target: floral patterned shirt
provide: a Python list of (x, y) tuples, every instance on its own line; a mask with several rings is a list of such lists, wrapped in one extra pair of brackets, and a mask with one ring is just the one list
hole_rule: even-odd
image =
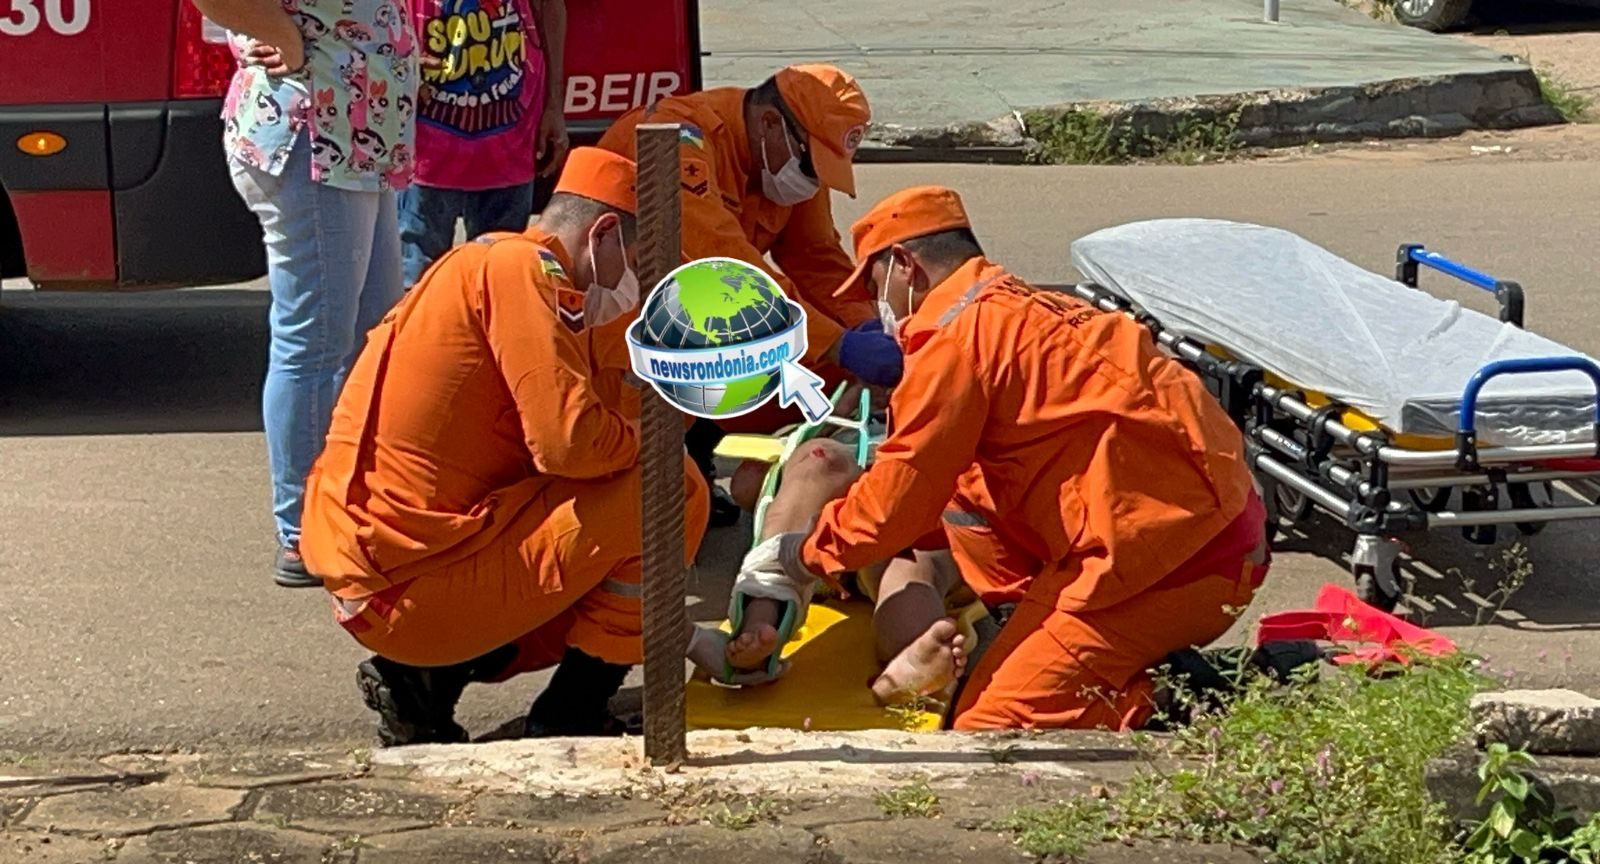
[(300, 133), (308, 130), (312, 151), (312, 180), (352, 191), (401, 190), (411, 183), (416, 92), (419, 70), (415, 33), (406, 0), (281, 0), (284, 9), (294, 17), (305, 39), (306, 65), (297, 73), (277, 78), (243, 59), (253, 40), (235, 33), (229, 41), (239, 64), (224, 104), (225, 148), (230, 158), (273, 175), (280, 174)]

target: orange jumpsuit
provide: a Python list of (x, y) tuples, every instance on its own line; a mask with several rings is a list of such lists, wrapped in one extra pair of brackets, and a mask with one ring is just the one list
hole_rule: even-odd
[[(791, 207), (774, 204), (760, 189), (760, 161), (751, 154), (744, 117), (745, 88), (724, 87), (666, 99), (649, 109), (636, 108), (615, 121), (596, 146), (636, 159), (636, 127), (642, 122), (684, 124), (680, 139), (683, 239), (685, 258), (730, 257), (758, 266), (773, 276), (784, 292), (807, 310), (807, 366), (826, 380), (828, 394), (844, 376), (843, 370), (819, 358), (838, 341), (844, 330), (877, 317), (875, 301), (864, 289), (833, 296), (855, 267), (844, 250), (833, 218), (830, 193), (825, 189), (806, 203)], [(763, 432), (800, 419), (798, 408), (782, 410), (776, 400), (751, 414), (717, 421), (725, 430)]]
[[(458, 664), (515, 641), (521, 650), (508, 675), (555, 664), (568, 645), (618, 665), (641, 662), (638, 393), (624, 383), (622, 370), (595, 371), (594, 330), (567, 323), (559, 310), (582, 310), (583, 294), (568, 281), (569, 256), (556, 239), (533, 228), (525, 235), (497, 233), (450, 251), (372, 332), (340, 395), (326, 446), (309, 479), (301, 549), (311, 571), (320, 574), (335, 598), (335, 617), (364, 645), (379, 655), (416, 667)], [(709, 490), (691, 461), (684, 458), (686, 565), (693, 560), (704, 532)]]
[(1058, 293), (1036, 291), (978, 256), (933, 290), (905, 324), (906, 374), (890, 400), (891, 429), (873, 464), (845, 497), (827, 505), (801, 553), (811, 572), (836, 575), (891, 557), (940, 523), (964, 579), (989, 606), (1016, 603), (1015, 613), (972, 672), (954, 712), (956, 729), (1137, 727), (1151, 715), (1149, 667), (1173, 651), (1210, 642), (1224, 633), (1234, 620), (1225, 607), (1244, 607), (1265, 574), (1264, 514), (1243, 456), (1242, 436), (1196, 377), (1160, 352), (1146, 329), (1121, 314), (1106, 314)]

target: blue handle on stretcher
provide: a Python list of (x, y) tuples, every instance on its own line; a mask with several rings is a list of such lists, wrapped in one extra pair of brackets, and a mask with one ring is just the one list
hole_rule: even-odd
[(1513, 281), (1503, 280), (1452, 260), (1441, 254), (1429, 251), (1417, 244), (1403, 244), (1399, 249), (1397, 277), (1402, 283), (1414, 288), (1418, 287), (1416, 275), (1418, 265), (1438, 271), (1493, 294), (1500, 305), (1500, 320), (1520, 327), (1524, 326), (1525, 293), (1521, 285)]
[(1439, 253), (1429, 251), (1420, 247), (1411, 247), (1408, 253), (1412, 261), (1451, 276), (1486, 291), (1495, 292), (1502, 283), (1493, 276), (1454, 261)]
[(1518, 358), (1498, 360), (1485, 365), (1472, 376), (1464, 390), (1460, 407), (1457, 437), (1458, 466), (1466, 470), (1475, 470), (1477, 466), (1475, 422), (1476, 408), (1481, 391), (1491, 379), (1504, 375), (1573, 371), (1585, 373), (1595, 385), (1597, 399), (1595, 425), (1597, 455), (1600, 455), (1600, 365), (1585, 357), (1568, 356), (1564, 357)]

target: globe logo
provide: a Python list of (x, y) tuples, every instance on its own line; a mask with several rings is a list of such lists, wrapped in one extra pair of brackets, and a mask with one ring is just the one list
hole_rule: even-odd
[(687, 263), (668, 274), (646, 297), (639, 318), (626, 330), (633, 370), (666, 400), (687, 414), (711, 419), (735, 417), (756, 410), (777, 394), (783, 406), (798, 405), (809, 422), (819, 422), (832, 407), (821, 390), (822, 380), (798, 364), (806, 350), (804, 309), (787, 297), (770, 275), (745, 262), (729, 258), (706, 258)]

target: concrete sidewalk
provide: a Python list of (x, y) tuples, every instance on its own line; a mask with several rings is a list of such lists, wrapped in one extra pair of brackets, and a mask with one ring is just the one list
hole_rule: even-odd
[(1260, 0), (1079, 0), (1069, 3), (1026, 0), (1004, 4), (959, 2), (924, 5), (868, 0), (815, 0), (805, 3), (710, 0), (701, 4), (707, 86), (755, 83), (783, 64), (812, 61), (834, 62), (858, 75), (874, 107), (875, 121), (869, 143), (937, 149), (1022, 147), (1027, 136), (1019, 115), (1031, 110), (1093, 103), (1101, 109), (1144, 105), (1143, 115), (1242, 110), (1237, 134), (1245, 144), (1278, 145), (1367, 137), (1438, 135), (1478, 128), (1505, 128), (1559, 121), (1542, 103), (1532, 70), (1489, 49), (1382, 22), (1332, 0), (1283, 0), (1279, 24), (1263, 24)]
[[(691, 735), (691, 764), (672, 774), (643, 766), (638, 739), (556, 739), (364, 752), (114, 756), (92, 761), (0, 767), (0, 861), (24, 864), (133, 864), (271, 862), (279, 864), (476, 864), (493, 861), (635, 864), (716, 861), (723, 864), (871, 864), (930, 860), (948, 864), (1021, 864), (1030, 860), (1009, 837), (986, 826), (1018, 809), (1092, 793), (1131, 774), (1136, 756), (1125, 739), (1089, 733), (992, 737), (877, 733), (809, 736), (772, 730)], [(1251, 864), (1256, 856), (1226, 847), (1145, 845), (1104, 845), (1083, 859), (1114, 864)]]

